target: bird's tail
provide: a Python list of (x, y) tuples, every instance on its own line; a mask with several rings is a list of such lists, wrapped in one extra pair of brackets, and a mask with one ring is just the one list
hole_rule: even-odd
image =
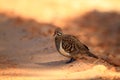
[(93, 57), (97, 59), (98, 59), (98, 57), (92, 53), (90, 52), (86, 53), (89, 55), (87, 56)]

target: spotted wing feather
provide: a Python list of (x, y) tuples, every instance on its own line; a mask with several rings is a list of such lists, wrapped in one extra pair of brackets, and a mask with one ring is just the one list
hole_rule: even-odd
[(87, 50), (88, 51), (89, 50), (88, 47), (81, 43), (75, 36), (69, 35), (64, 35), (62, 38), (62, 46), (66, 52), (71, 53), (77, 54), (81, 52), (82, 51), (86, 51)]

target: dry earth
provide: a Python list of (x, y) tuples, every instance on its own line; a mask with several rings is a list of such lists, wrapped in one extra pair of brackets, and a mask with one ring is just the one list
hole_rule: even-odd
[[(56, 50), (54, 43), (54, 39), (52, 35), (54, 30), (56, 26), (55, 26), (51, 24), (45, 24), (39, 23), (33, 20), (25, 20), (19, 17), (16, 17), (12, 18), (7, 16), (3, 14), (0, 15), (0, 80), (82, 80), (111, 80), (109, 79), (115, 80), (119, 80), (120, 78), (120, 67), (119, 69), (120, 63), (119, 65), (120, 59), (120, 46), (119, 39), (120, 27), (119, 23), (120, 19), (120, 15), (116, 13), (102, 13), (95, 11), (89, 13), (84, 16), (68, 22), (67, 26), (62, 26), (62, 29), (63, 27), (65, 33), (73, 34), (77, 36), (81, 41), (88, 45), (90, 49), (92, 52), (100, 57), (104, 58), (106, 60), (110, 62), (108, 63), (105, 61), (101, 60), (97, 61), (98, 60), (89, 57), (87, 60), (81, 59), (75, 62), (69, 64), (65, 64), (65, 63), (68, 59), (60, 55)], [(112, 18), (114, 22), (110, 22), (110, 18)], [(115, 65), (110, 65), (113, 64)]]

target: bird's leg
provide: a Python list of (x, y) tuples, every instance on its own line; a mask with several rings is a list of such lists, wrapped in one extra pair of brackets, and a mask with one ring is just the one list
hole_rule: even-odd
[(98, 58), (97, 60), (92, 63), (95, 64), (102, 59)]
[(66, 62), (66, 64), (70, 63), (76, 60), (73, 58), (70, 59), (70, 60)]

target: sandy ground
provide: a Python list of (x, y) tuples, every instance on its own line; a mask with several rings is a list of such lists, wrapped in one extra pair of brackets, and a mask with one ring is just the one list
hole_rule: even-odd
[[(88, 60), (82, 59), (69, 64), (65, 64), (65, 63), (68, 59), (59, 54), (56, 50), (54, 43), (54, 39), (52, 35), (55, 28), (54, 26), (46, 24), (45, 25), (43, 24), (38, 23), (32, 20), (28, 21), (25, 21), (18, 18), (9, 18), (5, 16), (1, 15), (0, 18), (0, 80), (76, 80), (80, 79), (89, 80), (104, 80), (108, 79), (119, 80), (120, 78), (120, 73), (115, 69), (118, 68), (119, 70), (119, 67), (116, 67), (107, 63), (102, 60), (96, 61), (98, 60), (91, 58), (86, 59)], [(82, 36), (81, 36), (82, 40), (87, 40)], [(95, 47), (91, 45), (91, 49), (93, 49)], [(66, 31), (66, 33), (68, 32), (69, 34), (69, 31)], [(98, 43), (96, 41), (96, 43), (94, 45)], [(82, 31), (81, 34), (83, 34)]]

